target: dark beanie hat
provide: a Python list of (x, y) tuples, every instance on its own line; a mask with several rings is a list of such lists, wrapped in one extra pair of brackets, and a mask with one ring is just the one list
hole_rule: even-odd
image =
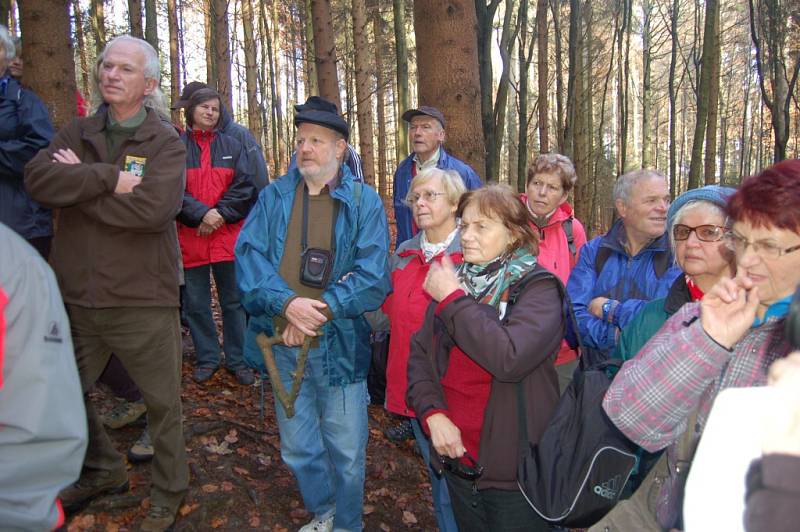
[(196, 81), (194, 81), (187, 84), (184, 88), (179, 98), (170, 108), (174, 110), (188, 107), (192, 95), (197, 91), (203, 89), (212, 89), (208, 84)]
[(349, 126), (345, 120), (339, 115), (337, 107), (334, 103), (318, 96), (312, 96), (307, 99), (305, 103), (295, 105), (295, 114), (294, 123), (296, 127), (303, 123), (310, 123), (322, 126), (340, 133), (344, 136), (346, 140), (349, 140)]

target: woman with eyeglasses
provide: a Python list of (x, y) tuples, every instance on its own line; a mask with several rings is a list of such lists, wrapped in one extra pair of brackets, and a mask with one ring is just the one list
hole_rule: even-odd
[(558, 383), (553, 361), (563, 339), (562, 292), (558, 279), (537, 262), (538, 238), (528, 222), (528, 211), (507, 185), (492, 185), (463, 195), (456, 214), (461, 220), (460, 238), (464, 262), (456, 268), (448, 258), (431, 266), (423, 286), (434, 301), (428, 306), (421, 329), (412, 337), (408, 368), (408, 401), (436, 451), (432, 463), (438, 461), (446, 479), (456, 519), (460, 532), (477, 531), (548, 530), (548, 526), (531, 508), (517, 486), (517, 473), (520, 400), (525, 406), (526, 439), (537, 443), (558, 400)]
[(667, 449), (669, 470), (661, 488), (656, 516), (661, 526), (667, 529), (680, 526), (682, 480), (687, 464), (676, 464), (679, 443), (687, 429), (696, 443), (701, 433), (714, 399), (720, 390), (731, 387), (764, 386), (767, 380), (767, 369), (773, 361), (786, 356), (790, 349), (785, 337), (784, 324), (791, 298), (800, 280), (800, 164), (800, 160), (782, 161), (744, 180), (739, 190), (731, 196), (726, 207), (730, 229), (724, 236), (724, 242), (735, 256), (736, 274), (734, 278), (722, 277), (699, 301), (683, 305), (645, 345), (632, 360), (625, 363), (608, 390), (603, 405), (611, 420), (630, 439), (650, 452)]
[[(425, 463), (430, 461), (430, 443), (417, 422), (414, 412), (406, 402), (407, 370), (410, 337), (421, 327), (431, 297), (423, 288), (423, 282), (431, 266), (440, 263), (446, 256), (453, 264), (460, 264), (462, 259), (456, 216), (458, 201), (467, 188), (456, 171), (431, 168), (419, 172), (411, 182), (405, 203), (411, 209), (414, 222), (421, 231), (401, 244), (390, 259), (391, 276), (393, 291), (387, 298), (380, 311), (374, 315), (379, 321), (372, 326), (377, 330), (389, 328), (390, 334), (386, 376), (386, 409), (410, 422)], [(457, 531), (446, 484), (436, 472), (429, 467), (435, 512), (439, 529), (444, 532)]]
[[(581, 222), (574, 217), (572, 208), (567, 199), (577, 180), (577, 175), (572, 161), (566, 156), (556, 153), (540, 154), (529, 166), (525, 193), (520, 195), (520, 199), (525, 205), (531, 214), (531, 225), (539, 237), (539, 252), (537, 259), (539, 263), (557, 276), (566, 285), (570, 274), (576, 263), (579, 251), (587, 240), (585, 230)], [(570, 382), (578, 361), (576, 351), (568, 346), (565, 340), (556, 358), (556, 369), (562, 394)]]

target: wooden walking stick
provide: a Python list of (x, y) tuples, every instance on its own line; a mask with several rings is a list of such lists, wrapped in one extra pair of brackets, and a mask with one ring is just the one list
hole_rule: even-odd
[(272, 346), (283, 342), (281, 331), (278, 327), (273, 327), (275, 332), (271, 337), (262, 332), (257, 335), (256, 340), (262, 352), (271, 383), (276, 396), (286, 412), (287, 419), (294, 417), (294, 404), (299, 392), (304, 374), (309, 349), (313, 337), (306, 335), (301, 349), (298, 355), (295, 369), (292, 373), (292, 383), (290, 392), (287, 392), (283, 384), (276, 364)]

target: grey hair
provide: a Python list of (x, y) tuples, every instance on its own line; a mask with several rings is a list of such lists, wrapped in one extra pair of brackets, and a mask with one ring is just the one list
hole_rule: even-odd
[(155, 111), (164, 118), (168, 120), (170, 115), (165, 96), (160, 87), (161, 76), (159, 56), (155, 48), (146, 41), (129, 35), (121, 35), (108, 42), (97, 59), (95, 66), (93, 78), (93, 105), (96, 110), (104, 103), (99, 88), (100, 69), (106, 54), (115, 44), (128, 42), (138, 45), (145, 59), (143, 71), (145, 79), (152, 79), (156, 81), (156, 88), (144, 98), (144, 106)]
[(677, 265), (677, 255), (676, 250), (677, 244), (673, 237), (673, 231), (675, 226), (681, 223), (684, 217), (691, 211), (699, 209), (705, 209), (708, 214), (716, 214), (720, 216), (723, 221), (723, 225), (727, 225), (727, 216), (723, 208), (716, 204), (706, 200), (696, 199), (687, 202), (679, 208), (672, 218), (671, 222), (668, 228), (669, 241), (672, 253)]
[(0, 47), (2, 47), (5, 53), (5, 59), (10, 62), (12, 60), (16, 57), (16, 48), (12, 37), (7, 27), (0, 24)]
[(437, 177), (443, 184), (448, 202), (452, 205), (458, 205), (461, 196), (467, 191), (462, 178), (455, 170), (445, 170), (434, 167), (423, 170), (414, 177), (409, 186), (409, 192), (416, 187)]
[(623, 203), (627, 204), (630, 198), (632, 189), (636, 183), (645, 179), (659, 179), (665, 182), (667, 181), (666, 176), (657, 170), (649, 169), (640, 169), (628, 172), (618, 177), (613, 188), (613, 201), (621, 200)]

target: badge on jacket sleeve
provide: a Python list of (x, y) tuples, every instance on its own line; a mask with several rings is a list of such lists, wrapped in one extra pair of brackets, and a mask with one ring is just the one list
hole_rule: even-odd
[(139, 157), (135, 156), (127, 155), (125, 160), (124, 167), (124, 171), (129, 172), (138, 177), (143, 177), (145, 169), (146, 159), (145, 157)]

